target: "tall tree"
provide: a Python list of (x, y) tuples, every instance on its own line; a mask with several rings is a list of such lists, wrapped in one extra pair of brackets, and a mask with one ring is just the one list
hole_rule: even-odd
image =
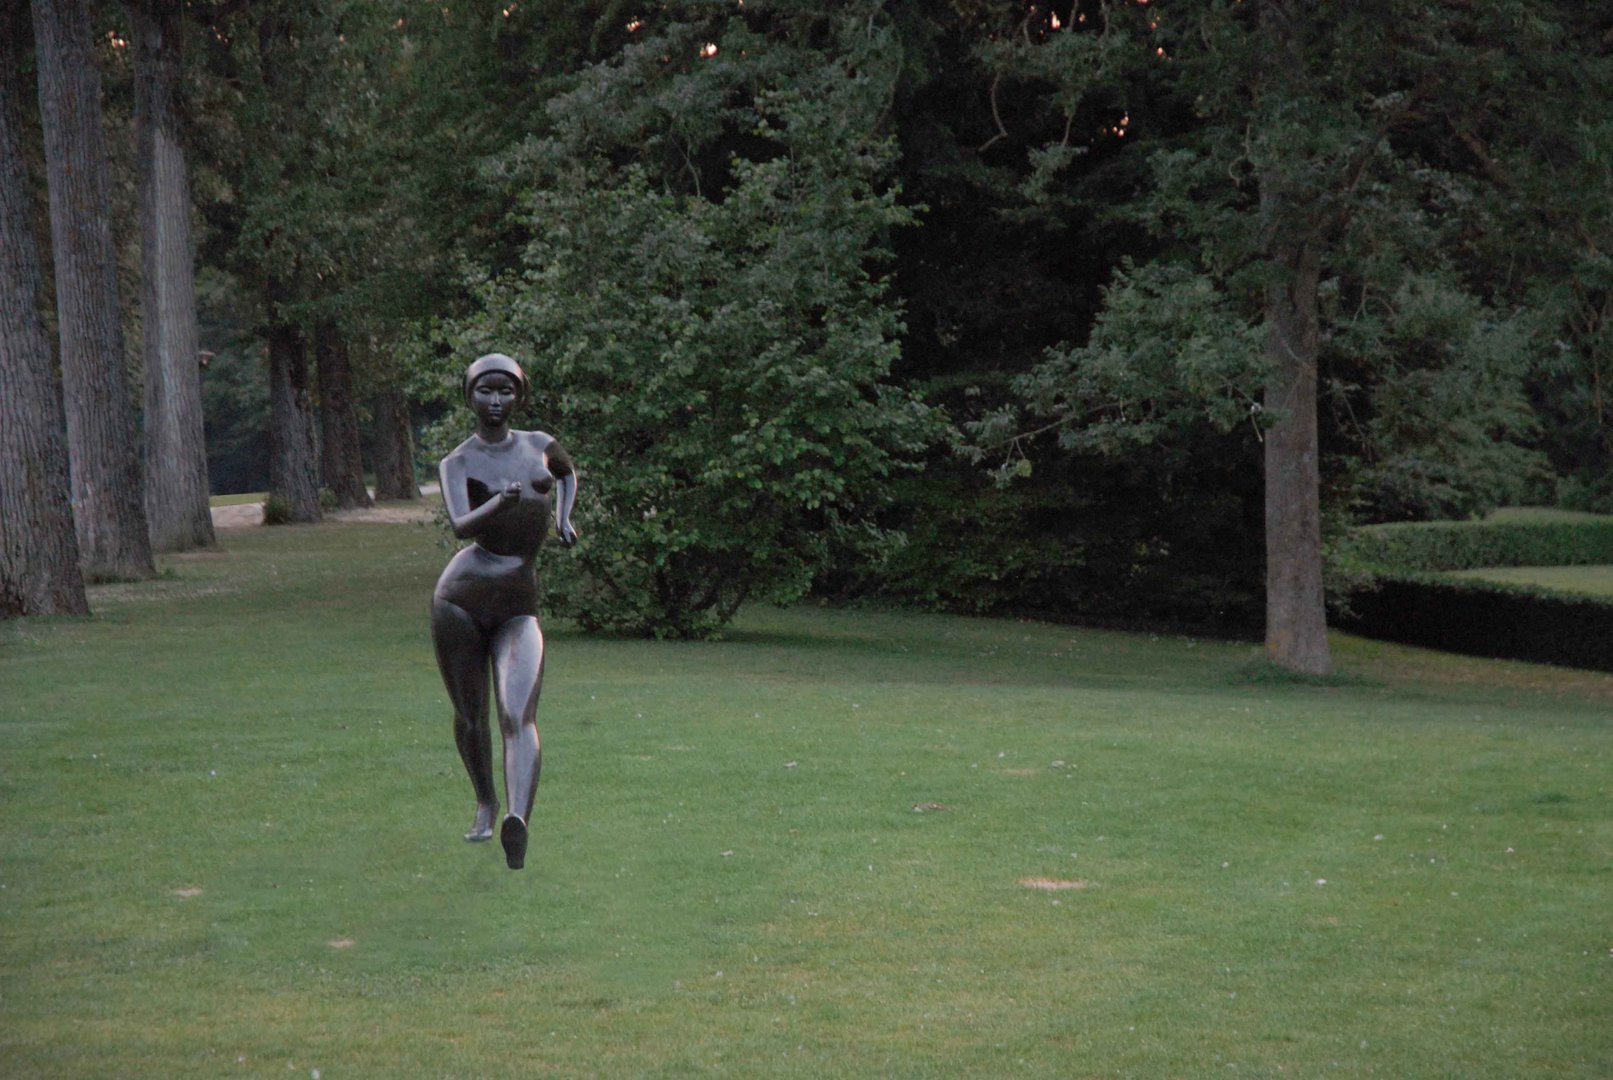
[(151, 576), (154, 570), (144, 502), (144, 483), (126, 374), (110, 213), (107, 154), (101, 116), (100, 83), (93, 56), (90, 21), (82, 0), (35, 0), (32, 6), (37, 61), (40, 110), (45, 139), (61, 359), (76, 524), (85, 573), (90, 578), (125, 579)]
[(214, 539), (210, 508), (200, 378), (197, 314), (187, 161), (177, 113), (177, 96), (181, 73), (182, 22), (179, 6), (159, 0), (139, 0), (135, 5), (135, 77), (143, 292), (144, 422), (147, 508), (153, 548), (162, 552), (210, 545)]
[(321, 466), (324, 486), (330, 490), (339, 508), (367, 507), (372, 504), (364, 480), (361, 440), (353, 391), (353, 366), (348, 344), (335, 324), (327, 321), (315, 328), (314, 349), (317, 368), (322, 439)]
[[(1271, 662), (1300, 672), (1323, 675), (1332, 667), (1326, 635), (1321, 506), (1321, 441), (1317, 412), (1328, 335), (1356, 354), (1337, 358), (1383, 388), (1363, 403), (1369, 430), (1395, 405), (1394, 381), (1417, 378), (1400, 356), (1371, 354), (1362, 339), (1381, 336), (1424, 298), (1458, 296), (1448, 307), (1503, 324), (1508, 318), (1462, 288), (1483, 289), (1481, 276), (1455, 269), (1462, 229), (1476, 225), (1459, 208), (1483, 170), (1457, 156), (1479, 125), (1495, 127), (1501, 94), (1523, 92), (1521, 72), (1551, 49), (1551, 12), (1506, 0), (1459, 10), (1388, 0), (1339, 8), (1311, 0), (1260, 0), (1252, 13), (1210, 12), (1199, 25), (1208, 46), (1198, 68), (1211, 119), (1206, 134), (1224, 148), (1201, 158), (1242, 170), (1254, 201), (1243, 240), (1224, 249), (1231, 261), (1248, 258), (1249, 280), (1260, 284), (1266, 374), (1261, 405), (1270, 424), (1264, 439), (1267, 597), (1266, 650)], [(1470, 392), (1452, 413), (1489, 412), (1489, 439), (1502, 442), (1520, 435), (1523, 426), (1496, 420), (1518, 399), (1530, 356), (1529, 336), (1514, 324), (1510, 351), (1467, 385)], [(1324, 300), (1324, 291), (1356, 293), (1361, 301), (1355, 315)], [(1482, 357), (1448, 316), (1437, 324), (1442, 334)], [(1463, 359), (1431, 341), (1422, 345), (1460, 373)], [(1224, 150), (1239, 128), (1245, 141), (1241, 152)], [(1443, 290), (1418, 284), (1433, 277), (1443, 278)], [(1429, 251), (1412, 251), (1413, 237), (1427, 241)]]
[[(1118, 275), (1088, 344), (1058, 349), (1020, 387), (1073, 441), (1116, 446), (1205, 422), (1224, 432), (1251, 418), (1264, 443), (1267, 654), (1278, 665), (1312, 675), (1330, 670), (1323, 587), (1322, 501), (1326, 444), (1318, 412), (1319, 395), (1339, 412), (1332, 438), (1339, 455), (1376, 454), (1371, 469), (1341, 462), (1335, 470), (1397, 483), (1411, 444), (1440, 459), (1469, 454), (1445, 475), (1457, 487), (1498, 489), (1497, 472), (1512, 471), (1511, 485), (1539, 459), (1514, 443), (1529, 430), (1519, 419), (1523, 381), (1535, 349), (1526, 320), (1506, 311), (1467, 252), (1473, 235), (1499, 226), (1500, 218), (1474, 213), (1485, 171), (1464, 149), (1482, 125), (1516, 147), (1523, 128), (1498, 104), (1526, 87), (1529, 63), (1550, 53), (1556, 39), (1549, 9), (1505, 0), (1457, 7), (1388, 0), (1334, 6), (1311, 0), (1178, 0), (1147, 5), (1130, 39), (1154, 66), (1151, 107), (1126, 113), (1131, 140), (1150, 174), (1128, 211), (1158, 238), (1156, 262)], [(1427, 439), (1428, 412), (1398, 386), (1438, 386), (1448, 415), (1436, 419), (1453, 439)], [(1425, 505), (1475, 505), (1418, 480), (1413, 499)], [(1162, 358), (1152, 331), (1174, 325)], [(1056, 172), (1068, 164), (1047, 150)]]
[(414, 466), (414, 443), (408, 398), (400, 388), (385, 388), (375, 397), (372, 407), (374, 415), (373, 450), (376, 479), (376, 498), (384, 500), (415, 499), (420, 497)]
[(297, 180), (308, 163), (299, 156), (311, 149), (301, 128), (313, 122), (305, 107), (320, 60), (305, 37), (321, 42), (320, 27), (301, 21), (318, 19), (306, 4), (288, 0), (264, 5), (246, 15), (252, 20), (242, 38), (247, 91), (243, 119), (244, 168), (240, 194), (248, 220), (238, 241), (237, 258), (263, 298), (269, 377), (270, 413), (270, 497), (279, 499), (288, 521), (318, 521), (322, 516), (318, 495), (320, 471), (318, 434), (305, 321), (298, 309), (322, 266), (308, 267), (317, 257), (310, 228), (312, 192)]
[(0, 619), (26, 615), (85, 614), (89, 611), (79, 564), (79, 550), (73, 520), (65, 419), (49, 341), (39, 308), (42, 283), (18, 119), (22, 99), (22, 11), (17, 9), (0, 16)]
[[(1357, 183), (1382, 133), (1344, 134), (1345, 154), (1316, 159), (1279, 151), (1258, 156), (1254, 164), (1260, 228), (1268, 270), (1263, 290), (1264, 355), (1267, 372), (1263, 397), (1264, 410), (1275, 419), (1264, 439), (1266, 571), (1266, 653), (1271, 662), (1303, 673), (1326, 674), (1331, 670), (1324, 590), (1317, 406), (1319, 330), (1318, 290), (1326, 249), (1342, 223), (1338, 195)], [(1326, 122), (1302, 96), (1316, 92), (1307, 84), (1306, 28), (1296, 24), (1306, 17), (1306, 0), (1262, 0), (1256, 41), (1271, 63), (1269, 79), (1258, 79), (1253, 92), (1258, 122), (1282, 126), (1285, 138), (1297, 124)]]
[(293, 522), (318, 521), (322, 516), (319, 498), (319, 448), (312, 392), (313, 388), (305, 337), (296, 325), (281, 321), (270, 324), (267, 332), (270, 418), (270, 497), (282, 502), (285, 520)]

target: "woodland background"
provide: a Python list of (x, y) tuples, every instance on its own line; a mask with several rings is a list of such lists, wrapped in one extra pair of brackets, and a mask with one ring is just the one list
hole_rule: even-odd
[(499, 2), (35, 0), (3, 16), (4, 253), (0, 607), (8, 615), (84, 610), (82, 581), (150, 575), (155, 553), (212, 543), (206, 494), (267, 489), (272, 517), (310, 522), (327, 507), (418, 496), (416, 478), (466, 431), (458, 376), (477, 353), (505, 350), (525, 363), (534, 388), (524, 420), (563, 439), (583, 468), (581, 572), (545, 575), (551, 606), (589, 628), (690, 637), (715, 633), (746, 601), (878, 597), (954, 610), (1239, 635), (1264, 632), (1272, 659), (1302, 672), (1328, 669), (1324, 596), (1343, 592), (1326, 555), (1351, 524), (1472, 517), (1508, 503), (1613, 511), (1613, 16), (1604, 5), (1556, 0), (1076, 0), (1065, 3), (505, 0)]

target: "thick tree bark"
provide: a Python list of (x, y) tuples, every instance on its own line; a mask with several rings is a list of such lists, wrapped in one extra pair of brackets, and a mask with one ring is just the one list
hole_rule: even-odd
[(135, 6), (136, 107), (143, 274), (146, 502), (152, 546), (156, 551), (177, 551), (213, 544), (201, 392), (189, 190), (186, 163), (174, 106), (180, 74), (180, 12), (178, 6), (159, 0), (140, 0)]
[(421, 496), (414, 474), (414, 446), (408, 399), (401, 390), (391, 389), (378, 395), (374, 403), (373, 451), (376, 474), (376, 499), (416, 499)]
[[(1317, 392), (1320, 331), (1318, 292), (1323, 247), (1333, 226), (1322, 205), (1325, 193), (1290, 174), (1281, 160), (1267, 159), (1259, 170), (1259, 215), (1266, 237), (1266, 257), (1271, 276), (1264, 290), (1265, 358), (1268, 370), (1263, 407), (1275, 420), (1265, 437), (1266, 656), (1273, 664), (1301, 674), (1324, 675), (1331, 671), (1323, 580)], [(1282, 101), (1294, 94), (1290, 82), (1306, 69), (1301, 43), (1305, 5), (1281, 0), (1268, 0), (1259, 8), (1259, 20), (1272, 57), (1267, 92)]]
[(91, 579), (127, 579), (151, 576), (154, 572), (144, 504), (144, 485), (126, 376), (117, 291), (115, 250), (111, 233), (107, 157), (101, 116), (100, 83), (91, 52), (91, 29), (82, 0), (35, 0), (33, 5), (39, 96), (48, 171), (58, 322), (75, 519), (85, 574)]
[(33, 615), (88, 614), (71, 505), (71, 489), (65, 421), (49, 340), (38, 306), (42, 282), (16, 116), (22, 100), (20, 27), (17, 11), (0, 15), (0, 618)]
[(1303, 242), (1274, 261), (1282, 276), (1267, 286), (1265, 294), (1266, 358), (1269, 369), (1263, 404), (1268, 413), (1278, 418), (1265, 437), (1266, 655), (1272, 663), (1303, 674), (1325, 675), (1332, 669), (1326, 629), (1321, 530), (1317, 390), (1319, 260), (1313, 245)]
[(331, 491), (338, 506), (345, 509), (372, 505), (364, 480), (360, 434), (352, 396), (352, 366), (347, 344), (335, 326), (325, 323), (316, 329), (314, 344), (318, 373), (321, 424), (323, 437), (322, 468), (324, 483)]
[(303, 337), (293, 325), (275, 324), (268, 331), (270, 419), (270, 496), (284, 500), (292, 522), (314, 522), (322, 519), (319, 497), (319, 455), (314, 412), (310, 392), (308, 363)]

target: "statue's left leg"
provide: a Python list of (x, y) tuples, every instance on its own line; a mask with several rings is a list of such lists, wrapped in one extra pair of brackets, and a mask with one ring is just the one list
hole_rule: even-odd
[(504, 624), (497, 633), (492, 648), (493, 687), (504, 746), (504, 769), (508, 812), (499, 833), (510, 869), (522, 867), (527, 843), (527, 828), (541, 769), (541, 745), (535, 718), (541, 686), (544, 662), (544, 642), (537, 618), (522, 615)]

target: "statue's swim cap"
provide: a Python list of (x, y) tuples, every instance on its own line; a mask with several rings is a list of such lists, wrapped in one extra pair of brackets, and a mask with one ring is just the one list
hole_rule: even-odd
[(469, 365), (466, 371), (463, 384), (463, 394), (468, 404), (471, 399), (471, 394), (476, 382), (485, 375), (497, 372), (509, 375), (516, 383), (518, 399), (523, 401), (527, 395), (528, 385), (526, 376), (517, 362), (505, 354), (493, 353), (482, 356)]

